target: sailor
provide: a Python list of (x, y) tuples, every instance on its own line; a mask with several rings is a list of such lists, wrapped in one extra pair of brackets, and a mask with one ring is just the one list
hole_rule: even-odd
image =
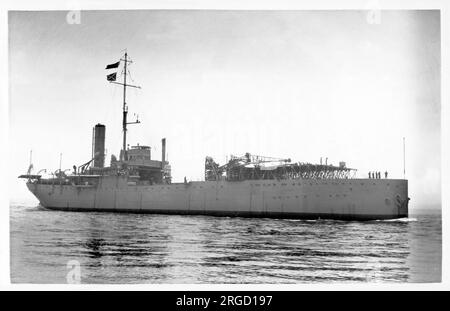
[(184, 180), (184, 184), (187, 184), (187, 180), (185, 175)]
[(388, 177), (388, 173), (389, 172), (385, 171), (385, 176), (386, 180)]
[(371, 179), (371, 172), (369, 172), (368, 175), (369, 175), (369, 179)]

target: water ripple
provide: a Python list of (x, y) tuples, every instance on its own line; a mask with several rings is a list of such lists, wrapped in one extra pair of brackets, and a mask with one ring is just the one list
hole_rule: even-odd
[(362, 282), (435, 282), (441, 280), (441, 215), (422, 215), (404, 219), (365, 222), (320, 220), (315, 221), (196, 216), (145, 215), (134, 214), (88, 213), (49, 211), (39, 207), (11, 205), (11, 281), (21, 283), (66, 283), (67, 261), (74, 260), (80, 261), (82, 282), (89, 283), (263, 283)]

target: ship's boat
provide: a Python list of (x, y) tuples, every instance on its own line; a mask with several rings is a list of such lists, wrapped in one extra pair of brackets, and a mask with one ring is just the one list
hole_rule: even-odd
[(408, 181), (404, 179), (395, 179), (381, 178), (380, 174), (373, 174), (367, 179), (355, 178), (356, 169), (348, 168), (344, 161), (335, 166), (325, 163), (316, 164), (296, 162), (286, 159), (258, 156), (247, 153), (242, 156), (233, 156), (223, 165), (216, 163), (212, 157), (205, 157), (205, 181), (172, 182), (170, 163), (166, 159), (166, 138), (162, 139), (161, 161), (152, 159), (150, 146), (139, 145), (128, 147), (126, 143), (127, 125), (141, 122), (127, 122), (128, 108), (126, 102), (126, 87), (136, 87), (126, 83), (127, 67), (130, 61), (126, 52), (119, 62), (107, 66), (107, 69), (113, 69), (124, 63), (123, 82), (117, 82), (115, 74), (107, 75), (109, 82), (122, 85), (124, 90), (123, 105), (123, 146), (118, 159), (112, 155), (109, 167), (105, 165), (105, 125), (96, 124), (93, 129), (93, 145), (91, 159), (78, 167), (73, 165), (73, 171), (67, 175), (61, 168), (48, 177), (38, 174), (31, 174), (31, 165), (27, 173), (18, 177), (26, 179), (28, 188), (45, 208), (69, 211), (98, 211), (201, 215), (314, 219), (369, 220), (408, 217)]

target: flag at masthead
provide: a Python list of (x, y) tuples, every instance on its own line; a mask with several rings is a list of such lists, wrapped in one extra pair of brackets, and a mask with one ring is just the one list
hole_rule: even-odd
[(105, 69), (111, 69), (118, 68), (118, 67), (120, 63), (120, 61), (117, 62), (112, 64), (107, 65)]
[(142, 88), (140, 86), (136, 86), (128, 84), (126, 79), (127, 77), (127, 66), (133, 62), (128, 59), (128, 55), (126, 51), (124, 55), (119, 61), (119, 62), (107, 65), (105, 69), (109, 69), (118, 68), (121, 61), (124, 62), (123, 77), (123, 83), (116, 82), (116, 73), (114, 73), (107, 75), (107, 80), (111, 83), (123, 85), (123, 118), (122, 122), (123, 134), (123, 142), (122, 151), (120, 154), (120, 161), (127, 161), (126, 148), (126, 140), (127, 124), (136, 124), (140, 123), (139, 119), (134, 122), (127, 122), (128, 108), (126, 102), (126, 87)]
[(116, 74), (116, 72), (108, 75), (107, 76), (107, 81), (116, 81), (117, 72)]

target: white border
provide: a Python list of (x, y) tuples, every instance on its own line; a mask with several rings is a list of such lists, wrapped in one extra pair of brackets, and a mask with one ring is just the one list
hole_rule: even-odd
[[(121, 1), (115, 0), (90, 2), (86, 0), (48, 0), (34, 1), (30, 0), (12, 1), (1, 1), (0, 8), (0, 144), (0, 167), (2, 174), (0, 181), (0, 236), (0, 290), (156, 290), (160, 291), (175, 290), (213, 290), (217, 291), (230, 290), (269, 290), (273, 291), (284, 290), (396, 290), (450, 290), (450, 284), (448, 247), (446, 245), (448, 234), (449, 215), (446, 211), (449, 194), (450, 183), (449, 174), (449, 113), (448, 92), (445, 86), (450, 85), (448, 55), (449, 57), (450, 23), (449, 12), (450, 2), (443, 0), (392, 0), (386, 1), (378, 0), (342, 0), (338, 1), (328, 0), (311, 1), (269, 0), (213, 0), (145, 1), (133, 0)], [(441, 66), (442, 70), (441, 79), (441, 144), (442, 216), (443, 226), (442, 279), (442, 283), (420, 284), (413, 284), (409, 283), (399, 284), (382, 283), (378, 284), (367, 283), (343, 284), (305, 284), (283, 285), (261, 284), (256, 285), (248, 284), (225, 285), (221, 284), (152, 284), (130, 285), (74, 285), (62, 284), (42, 285), (10, 284), (9, 251), (9, 199), (8, 194), (7, 171), (9, 156), (8, 150), (9, 142), (8, 106), (9, 100), (8, 93), (9, 89), (8, 74), (8, 10), (110, 10), (133, 9), (213, 9), (244, 10), (307, 9), (311, 10), (364, 9), (375, 3), (382, 9), (441, 9)]]

